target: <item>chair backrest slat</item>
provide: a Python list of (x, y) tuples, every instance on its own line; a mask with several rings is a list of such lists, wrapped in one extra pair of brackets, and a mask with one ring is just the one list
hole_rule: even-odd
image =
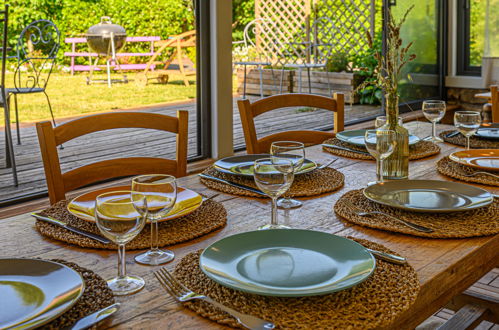
[[(65, 198), (66, 192), (94, 183), (109, 179), (143, 174), (160, 173), (173, 175), (179, 177), (186, 175), (187, 157), (188, 111), (177, 111), (177, 117), (173, 117), (159, 114), (127, 112), (99, 114), (80, 118), (53, 128), (51, 123), (47, 121), (36, 124), (40, 147), (43, 161), (50, 201), (52, 204)], [(176, 160), (148, 157), (132, 157), (107, 160), (93, 163), (62, 173), (60, 163), (57, 146), (78, 137), (91, 133), (116, 128), (140, 128), (153, 129), (176, 133)]]
[(491, 86), (491, 93), (492, 113), (492, 122), (495, 123), (499, 123), (499, 90), (497, 85), (493, 85), (495, 86)]
[[(246, 99), (237, 101), (244, 133), (247, 150), (248, 154), (268, 153), (271, 143), (275, 141), (289, 140), (302, 142), (308, 144), (317, 144), (321, 143), (328, 138), (334, 137), (337, 132), (343, 131), (344, 127), (344, 95), (340, 93), (336, 93), (333, 98), (309, 94), (284, 94), (267, 97), (256, 101), (252, 103)], [(334, 127), (333, 133), (309, 130), (289, 131), (272, 134), (258, 139), (255, 125), (254, 118), (269, 111), (289, 107), (299, 107), (298, 106), (312, 107), (333, 111)]]

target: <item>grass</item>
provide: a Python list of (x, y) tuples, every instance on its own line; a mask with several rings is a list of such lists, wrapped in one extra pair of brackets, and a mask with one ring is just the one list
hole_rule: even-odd
[[(80, 73), (73, 76), (63, 73), (54, 73), (50, 78), (47, 90), (56, 119), (61, 118), (120, 109), (124, 109), (168, 102), (188, 100), (196, 97), (195, 77), (189, 77), (190, 86), (186, 87), (181, 79), (181, 76), (171, 75), (168, 84), (160, 84), (151, 79), (146, 87), (139, 83), (136, 78), (137, 74), (128, 72), (127, 77), (131, 81), (127, 84), (117, 83), (108, 89), (107, 84), (97, 83), (90, 85), (86, 84), (87, 73)], [(21, 123), (33, 122), (50, 119), (50, 114), (46, 99), (43, 93), (18, 95), (18, 108)], [(15, 123), (14, 105), (11, 101), (11, 121)], [(94, 75), (94, 79), (106, 79), (105, 75)], [(6, 75), (6, 82), (13, 81), (13, 75)], [(2, 110), (0, 114), (1, 126), (5, 122)], [(112, 78), (122, 78), (115, 73)], [(7, 87), (11, 87), (7, 82)]]

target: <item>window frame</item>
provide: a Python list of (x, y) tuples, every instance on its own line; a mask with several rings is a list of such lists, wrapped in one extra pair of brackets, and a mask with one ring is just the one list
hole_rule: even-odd
[(471, 9), (470, 0), (457, 0), (457, 40), (456, 46), (457, 51), (456, 58), (457, 61), (456, 74), (462, 76), (481, 76), (481, 66), (472, 66), (470, 63), (470, 13)]

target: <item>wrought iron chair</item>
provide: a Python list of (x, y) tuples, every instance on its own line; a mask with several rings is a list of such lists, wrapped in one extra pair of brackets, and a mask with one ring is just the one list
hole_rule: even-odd
[(18, 144), (21, 144), (19, 125), (17, 95), (21, 94), (42, 93), (46, 96), (53, 124), (56, 125), (50, 101), (46, 92), (46, 88), (53, 68), (60, 45), (60, 32), (54, 23), (48, 20), (38, 20), (33, 22), (23, 29), (18, 40), (17, 49), (17, 65), (14, 76), (14, 88), (7, 88), (6, 92), (9, 102), (12, 95), (14, 96), (17, 136)]
[(10, 123), (10, 118), (9, 103), (7, 100), (7, 95), (5, 85), (6, 60), (9, 49), (7, 47), (8, 25), (8, 14), (9, 6), (7, 3), (2, 11), (0, 9), (0, 23), (2, 27), (1, 50), (0, 48), (1, 58), (0, 97), (0, 106), (4, 108), (5, 127), (6, 159), (6, 166), (7, 168), (11, 167), (15, 186), (19, 185), (18, 184), (17, 172), (13, 147), (12, 137)]
[[(312, 39), (309, 35), (304, 42), (290, 42), (282, 47), (284, 56), (281, 72), (280, 81), (280, 91), (282, 94), (284, 71), (286, 68), (291, 69), (296, 69), (298, 72), (298, 92), (301, 93), (303, 84), (303, 70), (307, 70), (308, 88), (309, 93), (312, 93), (311, 69), (327, 69), (327, 60), (330, 54), (330, 46), (333, 44), (321, 42), (318, 37), (319, 33), (318, 32), (331, 25), (332, 21), (326, 17), (320, 17), (313, 22), (311, 31), (312, 33)], [(332, 92), (329, 76), (329, 72), (326, 72), (327, 81), (330, 97)], [(294, 62), (289, 62), (290, 59)]]
[[(244, 59), (240, 61), (234, 61), (233, 64), (236, 65), (243, 66), (244, 70), (243, 83), (243, 98), (246, 98), (247, 67), (248, 66), (255, 66), (259, 72), (260, 82), (260, 95), (263, 99), (263, 67), (270, 66), (271, 70), (272, 78), (275, 86), (275, 79), (272, 67), (272, 62), (263, 52), (259, 51), (254, 39), (257, 34), (265, 35), (276, 29), (274, 25), (271, 21), (262, 18), (258, 18), (253, 20), (246, 25), (243, 32), (243, 40), (233, 42), (232, 45), (241, 45), (242, 47)], [(253, 57), (250, 53), (253, 48), (256, 52)]]

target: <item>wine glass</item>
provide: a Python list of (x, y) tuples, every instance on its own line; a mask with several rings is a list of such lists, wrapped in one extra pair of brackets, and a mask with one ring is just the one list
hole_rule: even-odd
[(434, 142), (434, 143), (443, 142), (443, 140), (437, 136), (436, 131), (436, 123), (444, 117), (446, 109), (446, 105), (445, 101), (437, 100), (429, 100), (423, 102), (422, 110), (424, 115), (432, 124), (432, 136), (425, 139)]
[(480, 126), (481, 122), (481, 116), (479, 112), (473, 111), (457, 111), (454, 115), (454, 124), (458, 131), (465, 136), (467, 141), (466, 146), (466, 150), (470, 150), (470, 137), (477, 131)]
[(146, 219), (147, 209), (147, 202), (145, 196), (141, 194), (137, 194), (131, 191), (112, 191), (96, 196), (95, 216), (97, 227), (103, 235), (118, 245), (118, 276), (107, 281), (108, 285), (112, 291), (114, 295), (125, 295), (135, 293), (144, 287), (145, 281), (140, 277), (126, 274), (125, 249), (125, 244), (132, 240), (144, 227)]
[(293, 182), (294, 176), (294, 166), (291, 160), (284, 158), (272, 157), (274, 158), (265, 158), (259, 159), (254, 162), (254, 180), (259, 189), (269, 196), (272, 200), (272, 210), (271, 223), (261, 227), (258, 229), (268, 229), (289, 228), (278, 224), (277, 217), (277, 198), (287, 191)]
[(364, 139), (366, 147), (369, 153), (376, 159), (377, 183), (383, 183), (383, 161), (393, 153), (396, 143), (396, 138), (395, 131), (391, 130), (378, 129), (374, 130), (366, 130)]
[[(271, 144), (270, 152), (272, 156), (276, 156), (280, 158), (290, 159), (294, 168), (294, 172), (301, 168), (304, 162), (305, 156), (305, 151), (304, 144), (300, 142), (288, 141), (278, 141)], [(294, 208), (302, 206), (302, 204), (300, 201), (286, 197), (277, 200), (277, 206), (281, 208), (288, 209)]]
[[(387, 123), (387, 116), (379, 116), (377, 117), (376, 117), (374, 126), (377, 130), (377, 128), (381, 128), (383, 126)], [(399, 126), (403, 126), (403, 121), (401, 116), (397, 117), (398, 122)]]
[(135, 256), (135, 259), (138, 263), (150, 265), (159, 265), (170, 261), (174, 259), (174, 255), (173, 251), (167, 250), (160, 250), (158, 247), (158, 220), (167, 215), (175, 204), (177, 196), (176, 178), (174, 176), (161, 174), (154, 174), (152, 175), (144, 175), (136, 177), (132, 179), (132, 191), (141, 193), (146, 196), (147, 204), (147, 218), (151, 223), (151, 249), (144, 253)]

